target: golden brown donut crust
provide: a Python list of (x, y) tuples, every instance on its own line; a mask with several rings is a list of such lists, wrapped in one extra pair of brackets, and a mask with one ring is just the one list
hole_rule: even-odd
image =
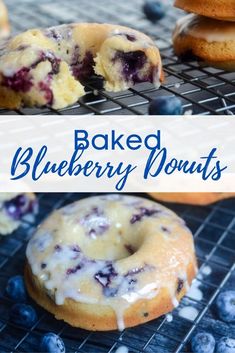
[(167, 313), (177, 306), (179, 301), (189, 288), (197, 270), (197, 266), (192, 234), (182, 219), (165, 207), (147, 199), (135, 196), (117, 195), (108, 194), (90, 197), (68, 205), (52, 213), (40, 226), (30, 240), (26, 252), (27, 262), (25, 272), (26, 286), (31, 297), (40, 305), (53, 314), (58, 319), (62, 319), (73, 326), (91, 330), (122, 330), (126, 327), (132, 327), (148, 321)]
[(214, 66), (217, 66), (226, 69), (232, 68), (232, 71), (235, 67), (235, 23), (213, 20), (215, 19), (208, 19), (202, 16), (194, 15), (188, 15), (178, 20), (173, 36), (173, 45), (176, 55), (183, 56), (189, 53)]
[(150, 193), (151, 197), (152, 197), (157, 200), (160, 200), (165, 202), (180, 203), (184, 204), (201, 205), (208, 205), (224, 199), (230, 198), (235, 196), (235, 193), (207, 193), (200, 192), (196, 193)]
[[(56, 319), (63, 320), (72, 326), (94, 331), (107, 331), (117, 329), (117, 323), (116, 316), (113, 310), (109, 306), (104, 307), (98, 313), (96, 304), (87, 304), (76, 302), (71, 299), (66, 299), (64, 304), (58, 306), (45, 292), (37, 279), (32, 273), (32, 272), (27, 262), (25, 269), (25, 279), (26, 287), (30, 295), (35, 301), (35, 302), (54, 315)], [(159, 317), (173, 310), (174, 308), (171, 297), (166, 289), (162, 288), (156, 298), (147, 301), (145, 300), (139, 300), (125, 311), (124, 320), (126, 328), (135, 326), (149, 321)], [(189, 263), (187, 271), (189, 286), (196, 275), (196, 258), (194, 263)], [(186, 289), (184, 286), (180, 293), (175, 297), (179, 301), (186, 293)]]
[(210, 43), (203, 39), (193, 37), (189, 35), (187, 36), (179, 36), (175, 38), (173, 44), (175, 52), (178, 56), (182, 56), (189, 52), (190, 52), (197, 57), (205, 61), (211, 62), (215, 64), (218, 63), (222, 63), (231, 62), (235, 61), (235, 50), (233, 50), (234, 45), (235, 41), (221, 42), (220, 43), (216, 42)]
[(221, 19), (229, 21), (235, 21), (235, 1), (233, 0), (175, 0), (175, 1), (174, 5), (179, 8), (191, 13), (194, 13), (208, 17), (217, 19)]

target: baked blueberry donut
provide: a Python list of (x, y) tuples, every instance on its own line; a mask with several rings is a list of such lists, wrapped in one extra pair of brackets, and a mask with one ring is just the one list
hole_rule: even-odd
[(215, 20), (196, 15), (188, 15), (178, 20), (173, 36), (173, 43), (176, 54), (180, 56), (183, 56), (189, 53), (194, 55), (212, 66), (220, 67), (224, 69), (233, 70), (235, 69), (235, 23)]
[(18, 108), (23, 104), (30, 106), (49, 106), (55, 109), (63, 108), (76, 102), (84, 93), (83, 83), (94, 73), (104, 78), (104, 89), (111, 91), (118, 91), (128, 89), (136, 83), (149, 81), (158, 87), (162, 74), (162, 67), (159, 51), (153, 41), (145, 35), (129, 28), (106, 24), (84, 24), (69, 24), (43, 30), (35, 29), (20, 34), (8, 42), (0, 58), (0, 106), (7, 108)]
[(227, 21), (235, 21), (235, 1), (233, 0), (175, 0), (174, 6), (175, 4), (175, 6), (184, 10), (191, 13), (194, 13), (208, 17)]
[(62, 319), (73, 326), (91, 330), (110, 330), (117, 329), (121, 330), (153, 319), (172, 310), (179, 302), (188, 289), (197, 271), (192, 234), (179, 217), (168, 209), (152, 201), (137, 197), (117, 195), (104, 195), (81, 200), (54, 212), (39, 228), (29, 242), (27, 249), (27, 262), (25, 272), (26, 284), (30, 295), (37, 303), (55, 315), (56, 319)]
[(10, 28), (8, 19), (8, 15), (6, 7), (2, 0), (0, 0), (0, 40), (1, 40), (9, 36), (10, 32)]
[(6, 235), (11, 233), (19, 227), (21, 223), (22, 219), (30, 219), (36, 215), (38, 207), (37, 201), (34, 194), (30, 193), (19, 194), (15, 193), (0, 193), (0, 235)]
[(177, 192), (179, 193), (150, 193), (150, 194), (154, 199), (166, 202), (178, 203), (196, 205), (208, 205), (219, 201), (225, 199), (235, 197), (235, 193), (216, 193), (204, 192), (206, 193), (200, 192), (191, 192), (193, 193), (181, 192), (183, 193)]

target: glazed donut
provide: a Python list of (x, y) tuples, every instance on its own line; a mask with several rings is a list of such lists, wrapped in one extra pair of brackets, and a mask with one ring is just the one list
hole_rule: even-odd
[(187, 193), (183, 192), (181, 193), (149, 193), (150, 196), (157, 200), (158, 200), (166, 202), (178, 203), (196, 205), (208, 205), (227, 198), (235, 197), (235, 193), (209, 193), (197, 192)]
[(21, 223), (22, 219), (32, 219), (36, 215), (38, 208), (38, 204), (34, 194), (32, 193), (26, 193), (22, 194), (16, 193), (0, 193), (0, 235), (6, 235), (11, 233), (19, 227)]
[(211, 65), (214, 66), (229, 70), (235, 70), (235, 23), (215, 20), (196, 15), (188, 15), (178, 20), (173, 36), (173, 41), (174, 49), (177, 55), (182, 56), (191, 53), (202, 60)]
[(91, 330), (110, 330), (117, 329), (121, 330), (153, 319), (172, 310), (187, 291), (197, 271), (193, 240), (191, 233), (182, 220), (175, 214), (166, 208), (152, 201), (138, 197), (117, 195), (102, 195), (81, 200), (54, 212), (39, 228), (29, 242), (26, 253), (27, 261), (25, 272), (26, 286), (31, 297), (40, 305), (50, 312), (54, 314), (57, 319), (62, 319), (73, 326)]
[(7, 9), (5, 5), (2, 0), (0, 0), (0, 40), (1, 40), (9, 36), (10, 32), (10, 28), (8, 18), (8, 14)]
[(191, 13), (194, 13), (208, 17), (227, 21), (235, 21), (235, 1), (233, 0), (175, 0), (174, 6), (175, 4), (175, 6), (184, 10)]
[(84, 93), (83, 83), (94, 73), (104, 78), (104, 88), (109, 91), (118, 91), (128, 89), (136, 83), (148, 81), (159, 87), (162, 76), (162, 67), (160, 54), (153, 41), (145, 35), (132, 29), (115, 25), (103, 24), (81, 24), (64, 25), (43, 30), (35, 29), (20, 34), (8, 42), (4, 52), (0, 59), (0, 106), (7, 108), (18, 108), (23, 104), (30, 106), (50, 106), (55, 109), (63, 108), (76, 102)]

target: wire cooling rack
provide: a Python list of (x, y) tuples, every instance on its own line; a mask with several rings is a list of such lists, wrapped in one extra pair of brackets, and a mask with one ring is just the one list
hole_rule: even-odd
[[(74, 115), (93, 114), (134, 115), (147, 114), (149, 101), (161, 95), (175, 95), (181, 98), (185, 113), (192, 114), (225, 114), (235, 114), (235, 73), (230, 73), (210, 67), (199, 65), (197, 61), (182, 62), (174, 55), (171, 45), (171, 35), (177, 19), (184, 13), (170, 6), (166, 17), (154, 25), (145, 18), (141, 9), (143, 0), (71, 0), (67, 1), (61, 0), (50, 1), (46, 0), (5, 0), (9, 9), (13, 32), (17, 33), (33, 27), (44, 27), (73, 22), (107, 22), (130, 26), (144, 32), (152, 37), (161, 50), (166, 78), (165, 83), (158, 91), (150, 84), (145, 83), (137, 85), (132, 89), (123, 92), (115, 93), (106, 92), (100, 89), (100, 83), (93, 79), (86, 87), (87, 93), (74, 106), (58, 111), (47, 108), (43, 109), (23, 109), (12, 111), (0, 110), (0, 114), (59, 114)], [(166, 3), (172, 4), (172, 0), (162, 0)]]
[[(59, 194), (38, 194), (40, 210), (35, 223), (24, 223), (22, 227), (11, 235), (0, 240), (0, 352), (38, 352), (40, 339), (43, 334), (52, 331), (62, 336), (66, 346), (66, 352), (93, 353), (115, 353), (118, 348), (124, 345), (129, 349), (129, 353), (157, 353), (190, 352), (190, 340), (192, 335), (201, 330), (205, 330), (212, 333), (217, 340), (222, 336), (227, 336), (235, 338), (235, 324), (227, 325), (219, 320), (214, 309), (214, 302), (218, 293), (225, 289), (234, 289), (235, 273), (235, 199), (222, 201), (212, 206), (204, 207), (199, 207), (171, 204), (170, 207), (186, 220), (187, 224), (194, 234), (198, 260), (200, 269), (195, 286), (202, 294), (202, 298), (189, 293), (181, 302), (179, 307), (172, 312), (172, 322), (169, 316), (165, 316), (134, 328), (127, 329), (122, 332), (115, 331), (109, 332), (90, 332), (69, 326), (61, 321), (58, 321), (51, 315), (32, 302), (38, 313), (38, 322), (29, 330), (13, 325), (8, 321), (9, 309), (13, 304), (4, 294), (6, 282), (10, 276), (22, 273), (25, 259), (25, 248), (28, 240), (34, 231), (38, 223), (42, 221), (52, 210), (84, 197), (90, 196), (90, 194)], [(182, 308), (190, 308), (194, 310), (195, 318), (191, 316), (187, 318), (182, 317)]]

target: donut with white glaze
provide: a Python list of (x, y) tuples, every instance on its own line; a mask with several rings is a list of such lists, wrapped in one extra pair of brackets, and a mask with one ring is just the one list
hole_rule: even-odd
[(81, 23), (64, 25), (43, 30), (39, 29), (33, 29), (18, 35), (8, 42), (5, 49), (0, 57), (0, 107), (11, 108), (18, 108), (23, 104), (29, 106), (49, 106), (55, 109), (63, 108), (74, 103), (85, 94), (83, 85), (90, 76), (95, 73), (103, 77), (104, 81), (104, 88), (109, 91), (119, 91), (127, 89), (138, 83), (148, 81), (159, 87), (162, 76), (162, 66), (159, 51), (153, 41), (147, 36), (130, 28), (107, 24)]
[(152, 201), (139, 197), (119, 195), (102, 195), (81, 200), (55, 211), (46, 220), (38, 229), (29, 242), (26, 253), (27, 261), (25, 272), (26, 286), (31, 297), (40, 305), (53, 314), (57, 319), (61, 319), (73, 326), (91, 330), (105, 330), (122, 329), (143, 323), (158, 317), (170, 311), (177, 305), (188, 289), (196, 273), (197, 269), (192, 235), (182, 219), (166, 208)]
[(174, 6), (175, 4), (175, 6), (188, 12), (197, 14), (211, 18), (213, 18), (226, 21), (235, 21), (235, 0), (175, 0)]
[(20, 226), (23, 219), (33, 220), (33, 219), (37, 212), (38, 208), (38, 204), (35, 195), (32, 193), (26, 193), (22, 194), (18, 193), (0, 193), (0, 236), (9, 234), (16, 230)]
[(188, 54), (192, 54), (203, 61), (213, 66), (228, 70), (235, 70), (235, 22), (220, 21), (196, 15), (188, 15), (178, 20), (173, 36), (173, 43), (175, 52), (179, 56), (184, 56)]
[(150, 196), (156, 200), (162, 201), (164, 202), (179, 203), (183, 204), (200, 205), (202, 206), (207, 205), (226, 199), (230, 198), (235, 197), (235, 193), (226, 193), (220, 192), (222, 193), (202, 192), (182, 192), (174, 193), (168, 192), (170, 193), (149, 193)]
[(6, 7), (2, 0), (0, 0), (0, 40), (4, 39), (9, 36), (10, 32), (10, 28), (9, 24), (7, 8)]

